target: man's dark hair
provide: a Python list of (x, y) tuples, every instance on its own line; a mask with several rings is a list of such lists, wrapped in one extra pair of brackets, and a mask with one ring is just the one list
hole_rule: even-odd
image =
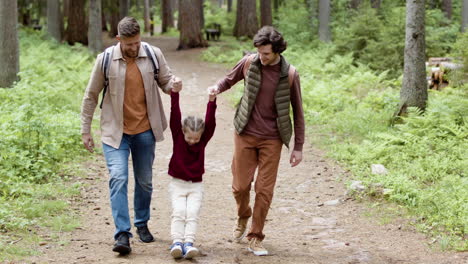
[(133, 37), (139, 34), (140, 34), (140, 27), (136, 19), (132, 17), (124, 17), (118, 24), (118, 35), (121, 37)]
[(257, 33), (254, 37), (253, 42), (255, 47), (263, 46), (266, 45), (271, 44), (272, 46), (272, 51), (275, 53), (281, 53), (286, 50), (287, 46), (287, 42), (284, 39), (280, 32), (277, 31), (274, 27), (270, 26), (263, 26)]

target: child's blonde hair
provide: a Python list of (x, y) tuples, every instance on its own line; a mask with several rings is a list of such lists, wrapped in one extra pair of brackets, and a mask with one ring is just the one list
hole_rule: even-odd
[(205, 123), (203, 119), (193, 116), (188, 116), (182, 121), (183, 126), (182, 126), (184, 131), (188, 128), (194, 132), (198, 132), (203, 131), (205, 127)]

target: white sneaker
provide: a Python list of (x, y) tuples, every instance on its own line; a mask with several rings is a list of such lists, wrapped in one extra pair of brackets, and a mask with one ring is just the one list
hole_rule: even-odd
[(184, 248), (184, 258), (186, 259), (190, 259), (194, 258), (194, 257), (199, 255), (199, 251), (195, 246), (194, 248), (193, 243), (187, 242), (183, 244)]
[(173, 243), (170, 249), (171, 256), (175, 258), (176, 259), (182, 258), (183, 254), (183, 244), (180, 242), (177, 242)]
[(268, 253), (267, 249), (263, 247), (262, 242), (256, 238), (252, 238), (249, 242), (249, 245), (248, 250), (257, 256), (263, 256), (268, 255)]

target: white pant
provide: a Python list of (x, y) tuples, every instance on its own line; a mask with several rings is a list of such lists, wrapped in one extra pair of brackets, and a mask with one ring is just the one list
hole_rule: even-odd
[(203, 197), (204, 189), (202, 182), (196, 182), (194, 183), (182, 180), (172, 177), (172, 178), (169, 184), (169, 194), (171, 201), (173, 212), (172, 211), (171, 231), (171, 235), (173, 242), (189, 242), (194, 243), (195, 239), (195, 235), (197, 228), (198, 217)]

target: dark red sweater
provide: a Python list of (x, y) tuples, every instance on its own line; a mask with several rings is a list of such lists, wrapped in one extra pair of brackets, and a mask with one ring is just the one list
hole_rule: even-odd
[(173, 153), (169, 165), (168, 173), (173, 177), (188, 181), (197, 182), (201, 182), (203, 173), (205, 172), (204, 165), (205, 147), (213, 135), (216, 125), (215, 118), (216, 106), (216, 101), (208, 101), (205, 119), (205, 129), (198, 143), (190, 145), (185, 141), (181, 121), (181, 113), (179, 103), (179, 93), (171, 92), (171, 104), (170, 127), (172, 133), (173, 143)]

